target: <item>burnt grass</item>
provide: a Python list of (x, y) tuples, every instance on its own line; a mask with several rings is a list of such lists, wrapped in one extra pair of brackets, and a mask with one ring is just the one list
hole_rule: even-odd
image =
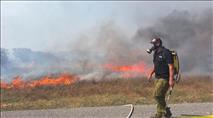
[[(145, 78), (131, 78), (127, 79), (114, 79), (98, 81), (80, 81), (75, 83), (71, 85), (55, 86), (43, 86), (34, 88), (16, 89), (1, 89), (1, 110), (13, 110), (36, 109), (64, 108), (79, 107), (107, 106), (115, 105), (132, 104), (138, 105), (145, 104), (154, 104), (155, 102), (152, 96), (154, 86), (153, 81), (149, 83)], [(169, 104), (178, 103), (206, 102), (213, 102), (213, 78), (209, 76), (192, 76), (188, 77), (186, 76), (181, 78), (180, 83), (176, 84), (171, 97), (170, 96)]]

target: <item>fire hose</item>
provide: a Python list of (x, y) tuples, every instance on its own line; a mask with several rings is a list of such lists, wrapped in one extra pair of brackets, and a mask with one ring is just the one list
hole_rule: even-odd
[(127, 117), (125, 118), (131, 118), (132, 115), (134, 111), (134, 106), (132, 104), (128, 104), (123, 106), (130, 106), (131, 108), (129, 113)]

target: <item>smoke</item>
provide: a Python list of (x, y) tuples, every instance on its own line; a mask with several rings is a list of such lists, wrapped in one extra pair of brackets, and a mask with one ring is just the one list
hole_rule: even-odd
[[(141, 47), (142, 46), (143, 47), (143, 44), (140, 44), (141, 46), (139, 46), (138, 47), (136, 42), (132, 40), (132, 37), (128, 35), (129, 34), (115, 23), (116, 22), (110, 21), (106, 23), (104, 23), (99, 27), (97, 29), (93, 29), (93, 33), (90, 33), (80, 34), (79, 39), (74, 43), (72, 42), (66, 46), (70, 50), (77, 52), (84, 52), (85, 58), (92, 57), (95, 55), (101, 58), (96, 58), (95, 61), (98, 61), (102, 63), (108, 63), (108, 62), (120, 65), (125, 64), (130, 64), (138, 62), (139, 60), (143, 60), (143, 59), (148, 57), (142, 55), (144, 55), (144, 50), (141, 50)], [(90, 55), (92, 54), (93, 56)]]
[(14, 66), (14, 63), (12, 59), (11, 59), (9, 54), (10, 54), (9, 50), (4, 48), (1, 48), (1, 79), (5, 77), (2, 76), (6, 75), (10, 75), (15, 72), (19, 71), (17, 67), (18, 66)]
[[(92, 79), (96, 80), (100, 80), (104, 78), (109, 78), (116, 77), (117, 74), (115, 72), (111, 72), (103, 67), (104, 64), (109, 64), (107, 63), (118, 65), (129, 65), (134, 64), (139, 62), (138, 54), (139, 56), (140, 54), (136, 52), (137, 50), (134, 46), (134, 42), (131, 41), (129, 37), (125, 31), (120, 28), (115, 22), (109, 21), (111, 22), (104, 23), (99, 27), (88, 32), (79, 35), (79, 38), (73, 43), (74, 42), (69, 43), (65, 46), (69, 51), (77, 53), (82, 55), (77, 57), (80, 57), (78, 58), (74, 58), (76, 59), (75, 63), (81, 67), (81, 69), (80, 74), (82, 79), (85, 80)], [(142, 58), (139, 59), (142, 60)]]
[(101, 27), (100, 28), (97, 38), (96, 47), (98, 50), (102, 50), (105, 55), (106, 62), (109, 62), (117, 64), (127, 64), (131, 62), (136, 61), (132, 53), (133, 53), (134, 49), (134, 45), (122, 29), (121, 29), (113, 23), (110, 23), (106, 24)]
[(212, 18), (213, 14), (211, 9), (208, 9), (204, 11), (203, 10), (202, 14), (197, 14), (193, 15), (186, 11), (178, 11), (176, 10), (164, 17), (157, 20), (159, 21), (155, 23), (155, 24), (147, 28), (140, 28), (136, 33), (135, 37), (135, 41), (142, 41), (142, 42), (147, 39), (157, 36), (161, 37), (165, 46), (171, 49), (173, 49), (177, 51), (180, 57), (181, 67), (182, 71), (188, 73), (188, 72), (197, 73), (209, 73), (209, 74), (213, 72), (212, 63), (213, 56), (212, 51), (212, 41), (213, 33), (212, 29), (213, 25), (213, 20)]
[(1, 67), (7, 67), (7, 66), (10, 62), (9, 61), (8, 54), (8, 50), (3, 48), (1, 48)]
[[(114, 22), (103, 23), (100, 27), (93, 29), (87, 32), (80, 34), (76, 40), (69, 43), (63, 44), (63, 48), (66, 48), (67, 51), (59, 52), (44, 52), (34, 51), (30, 49), (23, 49), (19, 48), (8, 51), (5, 49), (1, 49), (1, 78), (10, 78), (19, 75), (28, 77), (31, 76), (39, 76), (43, 74), (66, 72), (77, 74), (84, 80), (93, 79), (99, 80), (103, 78), (107, 78), (116, 77), (116, 73), (103, 68), (103, 65), (108, 63), (118, 65), (133, 65), (143, 61), (147, 67), (152, 67), (152, 57), (147, 54), (145, 50), (150, 46), (149, 42), (152, 38), (157, 36), (162, 38), (164, 46), (172, 50), (177, 50), (180, 60), (181, 70), (184, 74), (188, 73), (197, 74), (211, 74), (213, 71), (212, 61), (213, 57), (212, 38), (213, 33), (212, 29), (213, 25), (212, 21), (212, 11), (208, 9), (200, 14), (193, 14), (187, 11), (178, 11), (176, 10), (164, 17), (158, 18), (157, 22), (154, 23), (148, 27), (142, 27), (138, 28), (133, 36), (132, 36)], [(60, 48), (58, 43), (56, 47)]]
[[(84, 50), (93, 50), (100, 51), (104, 56), (104, 63), (114, 63), (118, 65), (127, 64), (132, 64), (136, 63), (140, 61), (144, 61), (147, 65), (152, 66), (152, 58), (145, 53), (145, 49), (151, 44), (147, 43), (154, 37), (160, 37), (163, 41), (163, 45), (171, 50), (177, 50), (180, 60), (181, 72), (184, 74), (211, 74), (213, 71), (213, 54), (212, 41), (213, 33), (212, 29), (213, 25), (213, 14), (211, 9), (207, 9), (199, 13), (196, 13), (188, 11), (181, 11), (175, 10), (163, 17), (158, 18), (153, 24), (148, 27), (142, 27), (138, 28), (133, 36), (129, 36), (125, 31), (113, 22), (107, 23), (101, 26), (93, 37), (88, 36), (88, 41), (91, 41), (89, 49), (84, 47)], [(77, 45), (86, 45), (85, 42), (82, 42)]]
[[(70, 64), (62, 57), (55, 55), (48, 52), (32, 51), (31, 49), (23, 48), (17, 48), (10, 50), (6, 50), (8, 49), (1, 48), (1, 79), (5, 79), (9, 81), (10, 80), (14, 78), (15, 76), (19, 75), (23, 77), (24, 78), (30, 78), (28, 77), (33, 76), (35, 77), (50, 73), (54, 73), (63, 72), (67, 69), (68, 71), (66, 64)], [(63, 66), (58, 66), (61, 65)]]

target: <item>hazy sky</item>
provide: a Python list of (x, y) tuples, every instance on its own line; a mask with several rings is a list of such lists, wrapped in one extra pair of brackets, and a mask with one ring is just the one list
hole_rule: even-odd
[(109, 1), (99, 2), (95, 1), (87, 2), (82, 1), (76, 2), (69, 1), (65, 2), (49, 1), (44, 2), (40, 1), (32, 1), (28, 2), (24, 1), (10, 2), (3, 1), (1, 4), (1, 47), (10, 49), (13, 48), (30, 48), (34, 50), (51, 50), (59, 43), (70, 42), (68, 41), (76, 40), (79, 34), (86, 32), (100, 26), (105, 23), (109, 22), (113, 22), (127, 32), (130, 36), (134, 34), (138, 27), (145, 27), (153, 23), (158, 18), (166, 15), (174, 10), (184, 10), (191, 11), (197, 13), (202, 10), (212, 7), (212, 2), (171, 2), (167, 1), (163, 2), (149, 2), (145, 1), (137, 2), (132, 2), (128, 1), (122, 2), (117, 2)]

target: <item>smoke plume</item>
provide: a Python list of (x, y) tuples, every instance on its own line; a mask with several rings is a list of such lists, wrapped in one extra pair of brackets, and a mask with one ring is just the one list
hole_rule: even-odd
[(27, 77), (32, 76), (36, 76), (44, 74), (53, 73), (68, 72), (78, 74), (81, 78), (86, 80), (91, 78), (98, 79), (116, 77), (116, 73), (103, 68), (103, 64), (119, 65), (117, 66), (128, 65), (136, 65), (142, 62), (146, 64), (147, 69), (152, 66), (152, 57), (147, 54), (145, 50), (150, 47), (149, 41), (154, 37), (159, 36), (163, 41), (163, 45), (169, 49), (177, 51), (180, 59), (181, 71), (185, 74), (189, 73), (202, 74), (211, 74), (213, 71), (213, 54), (212, 41), (213, 33), (212, 29), (213, 25), (213, 15), (212, 11), (208, 9), (200, 14), (193, 14), (187, 11), (179, 11), (175, 10), (166, 16), (160, 18), (154, 23), (148, 27), (139, 27), (133, 36), (129, 36), (124, 30), (113, 22), (109, 22), (102, 25), (98, 28), (86, 33), (80, 34), (79, 39), (63, 45), (68, 50), (63, 52), (40, 52), (29, 49), (14, 49), (10, 51), (1, 48), (1, 78), (6, 78), (7, 79), (17, 75), (23, 75)]
[(161, 37), (165, 46), (171, 49), (173, 49), (177, 51), (179, 55), (181, 64), (181, 69), (183, 72), (206, 73), (212, 73), (213, 71), (212, 61), (213, 57), (212, 48), (212, 44), (213, 30), (212, 32), (213, 24), (213, 19), (212, 18), (213, 14), (211, 10), (212, 9), (209, 9), (200, 14), (193, 15), (186, 11), (174, 11), (166, 16), (160, 19), (153, 26), (143, 29), (145, 28), (140, 28), (136, 33), (135, 37), (135, 41), (142, 41), (142, 42), (147, 39), (157, 36)]

